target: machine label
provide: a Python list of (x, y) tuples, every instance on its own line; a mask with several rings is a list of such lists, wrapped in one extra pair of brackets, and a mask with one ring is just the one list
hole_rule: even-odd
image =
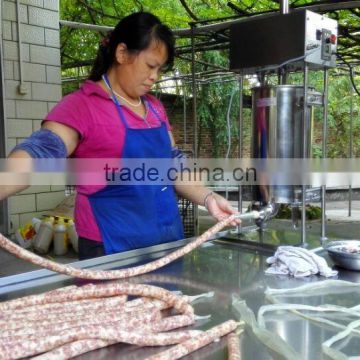
[(276, 97), (273, 97), (269, 98), (261, 98), (257, 99), (256, 103), (256, 107), (265, 107), (276, 106)]

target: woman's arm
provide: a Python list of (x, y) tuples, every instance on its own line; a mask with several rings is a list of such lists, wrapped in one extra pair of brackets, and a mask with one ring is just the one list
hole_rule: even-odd
[[(66, 148), (67, 156), (71, 155), (75, 149), (78, 143), (79, 139), (79, 135), (77, 131), (65, 125), (58, 123), (50, 121), (45, 121), (42, 127), (49, 130), (59, 136), (64, 143)], [(0, 201), (16, 193), (26, 189), (30, 185), (0, 185)], [(18, 149), (11, 152), (8, 158), (11, 159), (31, 159), (31, 155), (27, 151)], [(26, 173), (26, 169), (22, 167), (19, 169), (13, 167), (11, 171), (18, 172), (16, 171)], [(28, 171), (31, 172), (30, 163), (26, 163), (29, 167)]]
[[(233, 208), (229, 202), (225, 198), (220, 195), (213, 192), (208, 188), (200, 184), (196, 185), (190, 183), (191, 176), (188, 174), (189, 178), (190, 179), (186, 180), (186, 174), (184, 174), (181, 180), (177, 180), (175, 183), (175, 189), (178, 195), (187, 199), (198, 205), (205, 206), (208, 211), (215, 219), (219, 221), (230, 215), (239, 212)], [(168, 133), (170, 137), (173, 148), (175, 144), (174, 138), (171, 132)], [(230, 224), (234, 226), (240, 224), (241, 220), (237, 220)]]

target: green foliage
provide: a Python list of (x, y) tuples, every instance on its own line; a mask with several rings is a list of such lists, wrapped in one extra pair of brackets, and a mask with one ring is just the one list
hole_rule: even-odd
[[(309, 220), (313, 220), (320, 219), (321, 217), (321, 207), (308, 204), (306, 206), (306, 218)], [(291, 205), (287, 204), (281, 204), (280, 207), (279, 211), (276, 217), (276, 218), (281, 219), (291, 219), (292, 217), (292, 212)], [(300, 219), (301, 217), (301, 209), (299, 213)]]

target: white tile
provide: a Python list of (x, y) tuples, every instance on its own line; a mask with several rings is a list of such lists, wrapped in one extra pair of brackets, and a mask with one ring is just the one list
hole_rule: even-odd
[(9, 79), (14, 80), (14, 68), (13, 64), (14, 62), (9, 60), (5, 60), (4, 63), (4, 78), (5, 80)]
[(9, 204), (10, 214), (16, 214), (21, 213), (32, 212), (36, 210), (35, 198), (35, 194), (29, 194), (25, 195), (19, 195), (13, 196), (9, 198)]
[(32, 98), (35, 100), (52, 101), (56, 101), (60, 100), (62, 95), (61, 92), (61, 87), (62, 86), (55, 84), (54, 84), (32, 83)]
[(48, 28), (59, 29), (59, 14), (57, 11), (53, 11), (36, 7), (29, 6), (28, 11), (29, 20), (29, 24), (34, 25), (46, 27)]
[(32, 132), (32, 121), (30, 120), (14, 119), (7, 119), (7, 128), (6, 126), (7, 132), (7, 136), (14, 138), (21, 137), (28, 137)]
[(50, 185), (35, 185), (28, 187), (28, 188), (21, 192), (21, 194), (29, 194), (42, 193), (46, 192), (47, 193), (51, 191), (51, 189)]
[(5, 103), (5, 114), (6, 118), (12, 118), (16, 117), (15, 106), (15, 101), (13, 100), (6, 100)]
[(56, 11), (59, 11), (59, 1), (61, 0), (44, 0), (44, 8)]
[(43, 46), (35, 45), (30, 45), (30, 56), (31, 62), (36, 63), (38, 63), (42, 64), (60, 66), (60, 50), (56, 48), (52, 48)]
[(24, 24), (23, 23), (21, 27), (22, 35), (22, 42), (31, 44), (44, 45), (45, 45), (45, 31), (43, 27), (36, 26)]
[(6, 141), (6, 155), (8, 156), (12, 150), (16, 145), (16, 139), (14, 138), (7, 138)]
[(51, 191), (65, 191), (65, 185), (51, 185)]
[(59, 30), (57, 30), (49, 29), (45, 28), (45, 44), (46, 46), (60, 48), (60, 34)]
[(40, 8), (44, 7), (44, 1), (42, 0), (21, 0), (21, 3), (25, 5), (28, 5), (38, 7), (42, 7)]
[(46, 82), (49, 83), (60, 84), (61, 86), (61, 68), (58, 66), (53, 66), (47, 65), (46, 68)]
[(2, 23), (2, 35), (4, 40), (13, 40), (12, 35), (12, 25), (11, 21), (5, 20)]
[[(3, 40), (3, 48), (4, 60), (14, 60), (18, 61), (19, 60), (18, 47), (18, 43), (14, 41)], [(22, 53), (23, 61), (29, 61), (29, 44), (22, 44)]]
[(3, 5), (2, 3), (3, 9), (2, 7), (3, 12), (2, 16), (3, 20), (17, 21), (16, 20), (16, 4), (12, 2), (7, 1), (3, 1)]
[(36, 64), (25, 62), (23, 64), (23, 73), (24, 81), (29, 81), (33, 82), (46, 83), (46, 69), (45, 65), (41, 64)]
[(34, 101), (16, 100), (16, 109), (17, 117), (21, 119), (42, 119), (46, 116), (47, 112), (47, 104), (46, 102), (38, 101)]
[(37, 211), (51, 210), (55, 208), (65, 197), (65, 192), (63, 191), (59, 191), (61, 192), (56, 192), (46, 193), (36, 194), (36, 201)]

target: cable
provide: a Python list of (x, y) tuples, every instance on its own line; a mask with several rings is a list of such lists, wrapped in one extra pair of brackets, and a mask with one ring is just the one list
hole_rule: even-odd
[(302, 60), (306, 57), (318, 51), (318, 48), (317, 48), (312, 51), (306, 54), (299, 57), (290, 59), (278, 65), (275, 65), (262, 68), (258, 71), (262, 71), (275, 70), (284, 66), (288, 64), (293, 62)]
[(352, 66), (347, 62), (343, 56), (337, 53), (337, 57), (339, 57), (344, 63), (345, 64), (349, 67), (350, 73), (350, 78), (352, 85), (358, 96), (360, 96), (360, 92), (357, 88), (355, 84), (354, 75), (354, 70)]
[(228, 142), (228, 146), (226, 156), (226, 158), (228, 158), (230, 153), (231, 145), (231, 126), (230, 113), (234, 96), (237, 91), (237, 89), (234, 89), (231, 95), (231, 96), (227, 112), (227, 126)]

